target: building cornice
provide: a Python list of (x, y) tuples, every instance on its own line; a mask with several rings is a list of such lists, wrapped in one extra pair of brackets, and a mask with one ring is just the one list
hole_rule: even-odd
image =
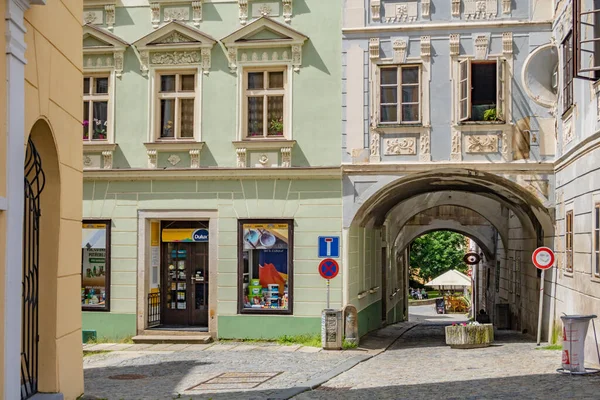
[(432, 31), (437, 30), (446, 31), (450, 29), (462, 29), (503, 28), (530, 27), (545, 27), (550, 31), (552, 28), (552, 21), (525, 21), (503, 20), (495, 21), (476, 21), (468, 22), (462, 21), (439, 23), (426, 23), (395, 25), (381, 25), (361, 27), (343, 28), (341, 33), (346, 34), (389, 32), (397, 33), (400, 30), (404, 32), (415, 31)]
[(516, 173), (529, 175), (534, 174), (554, 174), (554, 162), (528, 163), (521, 162), (501, 163), (477, 162), (416, 162), (414, 163), (402, 163), (404, 164), (392, 163), (362, 164), (342, 164), (342, 173), (348, 175), (391, 175), (411, 173), (420, 173), (434, 170), (463, 169), (490, 172), (499, 174), (506, 173), (512, 174)]
[(555, 172), (559, 172), (566, 168), (576, 161), (582, 157), (599, 148), (600, 148), (600, 132), (597, 133), (585, 139), (578, 143), (572, 148), (556, 160), (555, 165)]
[(163, 169), (134, 169), (90, 170), (84, 171), (83, 175), (84, 181), (101, 180), (123, 181), (132, 180), (167, 180), (171, 179), (184, 180), (226, 180), (249, 179), (263, 180), (274, 179), (313, 179), (317, 180), (326, 179), (341, 179), (342, 175), (340, 167), (311, 167), (303, 168), (295, 167), (293, 168), (213, 168), (191, 169), (177, 169), (173, 168)]

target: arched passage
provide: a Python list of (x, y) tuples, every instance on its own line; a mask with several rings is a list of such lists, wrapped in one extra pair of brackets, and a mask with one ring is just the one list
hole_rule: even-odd
[[(554, 230), (553, 221), (545, 199), (530, 186), (520, 184), (528, 181), (522, 177), (511, 176), (510, 179), (496, 174), (462, 169), (415, 173), (394, 179), (390, 177), (376, 181), (356, 197), (352, 203), (345, 202), (344, 222), (346, 229), (348, 286), (346, 299), (364, 313), (362, 320), (367, 322), (362, 332), (379, 327), (382, 321), (389, 323), (406, 319), (406, 304), (408, 245), (415, 235), (440, 228), (455, 230), (473, 238), (486, 255), (486, 263), (477, 267), (498, 281), (498, 289), (491, 294), (488, 306), (492, 315), (496, 309), (496, 304), (505, 304), (510, 313), (511, 321), (509, 328), (534, 332), (537, 325), (538, 294), (540, 285), (536, 270), (530, 262), (530, 253), (540, 244), (552, 245)], [(469, 210), (487, 220), (485, 229), (465, 226), (458, 217), (438, 222), (435, 226), (407, 227), (412, 218), (419, 213), (449, 205)], [(484, 233), (487, 237), (487, 242), (481, 238)], [(550, 313), (545, 309), (546, 319)], [(519, 287), (515, 290), (515, 281)]]

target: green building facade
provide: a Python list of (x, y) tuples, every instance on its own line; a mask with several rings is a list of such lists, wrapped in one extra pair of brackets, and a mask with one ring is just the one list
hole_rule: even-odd
[[(315, 0), (201, 1), (118, 2), (85, 1), (83, 106), (84, 174), (82, 264), (83, 329), (111, 339), (143, 334), (154, 328), (201, 330), (220, 338), (266, 338), (320, 332), (320, 311), (326, 307), (326, 283), (318, 274), (318, 236), (341, 236), (342, 223), (341, 136), (342, 67), (340, 2)], [(331, 308), (342, 308), (344, 273), (331, 281)]]

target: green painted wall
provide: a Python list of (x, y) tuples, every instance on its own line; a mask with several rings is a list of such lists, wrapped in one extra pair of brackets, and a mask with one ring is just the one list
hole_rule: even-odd
[[(303, 47), (301, 72), (292, 74), (293, 139), (297, 141), (292, 153), (292, 166), (335, 166), (341, 163), (341, 125), (342, 67), (341, 28), (342, 4), (338, 1), (305, 0), (293, 3), (293, 15), (290, 27), (310, 37)], [(235, 167), (236, 163), (236, 152), (231, 142), (236, 140), (236, 108), (238, 93), (237, 85), (238, 77), (230, 72), (226, 55), (219, 42), (213, 47), (210, 75), (202, 77), (202, 139), (206, 144), (201, 153), (201, 166)], [(148, 88), (149, 80), (141, 75), (139, 59), (130, 47), (125, 53), (123, 77), (116, 80), (115, 142), (119, 145), (114, 155), (114, 168), (147, 167), (146, 149), (149, 109)], [(225, 3), (204, 3), (203, 8), (203, 18), (199, 30), (219, 40), (240, 28), (238, 1)], [(155, 30), (152, 28), (149, 7), (117, 7), (114, 34), (131, 44)], [(159, 160), (159, 167), (173, 167), (164, 160)], [(180, 165), (189, 165), (183, 157)], [(282, 23), (283, 17), (274, 17)]]
[(135, 336), (136, 332), (136, 314), (123, 314), (100, 312), (82, 312), (82, 330), (95, 330), (98, 339), (109, 339), (116, 340), (123, 339), (130, 336)]
[(381, 301), (377, 301), (364, 309), (358, 312), (358, 328), (360, 337), (373, 330), (377, 329), (381, 327), (382, 319), (382, 305)]
[[(239, 218), (289, 218), (294, 220), (294, 316), (320, 318), (321, 310), (326, 306), (326, 284), (317, 272), (317, 237), (323, 235), (341, 235), (342, 212), (341, 197), (341, 182), (337, 180), (295, 180), (160, 181), (152, 181), (84, 182), (84, 218), (112, 219), (111, 242), (111, 310), (116, 313), (127, 313), (135, 315), (137, 296), (137, 238), (138, 210), (218, 210), (218, 244), (218, 295), (217, 312), (219, 316), (235, 316), (237, 312), (237, 222)], [(331, 307), (342, 308), (342, 273), (331, 282)], [(90, 313), (83, 329), (113, 329), (102, 325), (114, 323), (105, 320), (102, 313)]]
[(321, 333), (321, 317), (317, 318), (280, 316), (236, 315), (238, 316), (220, 316), (218, 319), (218, 338), (223, 339), (233, 338), (240, 339), (275, 339), (285, 335), (289, 336), (306, 334), (317, 335)]

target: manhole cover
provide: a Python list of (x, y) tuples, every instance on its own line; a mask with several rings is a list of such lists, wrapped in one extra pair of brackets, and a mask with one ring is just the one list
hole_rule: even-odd
[(117, 375), (109, 376), (109, 379), (118, 380), (137, 380), (146, 378), (146, 376), (145, 375), (135, 374), (120, 374), (122, 375)]
[(227, 372), (200, 383), (186, 390), (220, 390), (243, 389), (251, 389), (256, 387), (281, 374), (283, 372)]

